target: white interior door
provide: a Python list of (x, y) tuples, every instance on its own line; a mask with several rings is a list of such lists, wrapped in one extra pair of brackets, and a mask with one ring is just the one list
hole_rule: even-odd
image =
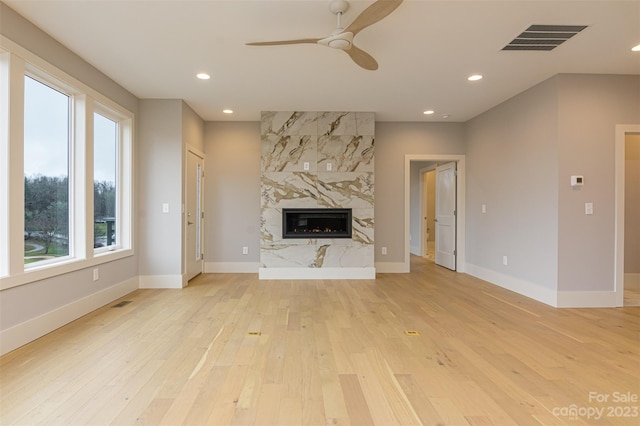
[(452, 270), (456, 270), (456, 163), (452, 162), (436, 167), (436, 201), (435, 206), (436, 210), (435, 263)]
[(202, 241), (203, 229), (202, 225), (203, 221), (203, 191), (204, 159), (200, 156), (188, 149), (187, 153), (186, 206), (186, 263), (187, 275), (189, 280), (201, 273), (203, 269), (203, 258)]

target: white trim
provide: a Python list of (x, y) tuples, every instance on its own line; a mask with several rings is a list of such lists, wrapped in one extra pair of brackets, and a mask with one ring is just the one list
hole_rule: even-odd
[(572, 292), (557, 292), (557, 303), (556, 307), (561, 308), (608, 308), (617, 307), (616, 295), (616, 291), (576, 291)]
[(205, 262), (204, 267), (204, 273), (258, 273), (260, 266), (260, 262)]
[(134, 277), (56, 309), (4, 330), (0, 331), (0, 355), (3, 355), (15, 349), (39, 338), (87, 314), (138, 289), (138, 277)]
[(538, 284), (516, 278), (474, 265), (467, 263), (466, 268), (467, 274), (527, 297), (552, 306), (557, 307), (557, 294), (555, 290), (543, 287)]
[(297, 280), (332, 279), (375, 279), (376, 269), (372, 267), (352, 268), (265, 268), (261, 267), (259, 270), (259, 280), (268, 280), (293, 279)]
[(457, 193), (456, 200), (457, 204), (456, 231), (456, 272), (465, 272), (466, 258), (466, 238), (465, 234), (466, 224), (466, 209), (465, 205), (466, 193), (466, 170), (465, 155), (443, 155), (405, 154), (405, 161), (404, 203), (404, 262), (408, 272), (410, 269), (410, 243), (409, 239), (410, 231), (410, 165), (411, 161), (445, 161), (449, 162), (453, 161), (457, 162)]
[(614, 290), (616, 297), (615, 306), (620, 307), (624, 305), (624, 238), (625, 232), (624, 228), (625, 204), (625, 139), (626, 133), (640, 133), (640, 125), (616, 125), (615, 130), (615, 180), (614, 189), (615, 193), (614, 248)]
[(148, 275), (146, 276), (139, 276), (139, 288), (144, 289), (180, 289), (184, 287), (184, 277), (187, 276), (179, 275)]
[(407, 264), (403, 262), (376, 262), (375, 267), (377, 273), (410, 273), (409, 268)]

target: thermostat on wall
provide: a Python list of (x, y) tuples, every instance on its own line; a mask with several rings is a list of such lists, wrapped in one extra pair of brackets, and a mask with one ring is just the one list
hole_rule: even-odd
[(574, 187), (579, 186), (583, 186), (584, 180), (583, 176), (571, 176), (571, 186)]

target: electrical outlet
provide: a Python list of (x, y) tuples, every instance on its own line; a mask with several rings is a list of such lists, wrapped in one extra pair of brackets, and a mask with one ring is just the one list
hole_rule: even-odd
[(387, 247), (382, 247), (381, 250), (381, 254), (383, 255), (387, 255)]
[(481, 209), (482, 213), (486, 213), (487, 209), (487, 208), (486, 204), (482, 204)]
[(99, 270), (98, 268), (94, 268), (93, 271), (93, 281), (97, 281), (99, 278)]
[(247, 255), (249, 251), (247, 246), (243, 246), (242, 249), (242, 253), (243, 255)]
[(309, 162), (304, 162), (303, 165), (303, 169), (306, 171), (308, 171), (310, 167), (310, 166)]
[(162, 212), (165, 213), (169, 213), (169, 204), (167, 203), (163, 203), (162, 206)]
[(332, 171), (332, 163), (327, 163), (326, 166), (326, 170), (328, 171)]
[(504, 266), (507, 266), (508, 264), (508, 258), (506, 255), (502, 257), (502, 262)]

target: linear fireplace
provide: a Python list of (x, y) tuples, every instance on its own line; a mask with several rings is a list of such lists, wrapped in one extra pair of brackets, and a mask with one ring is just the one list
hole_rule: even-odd
[(352, 238), (352, 209), (332, 209), (328, 208), (314, 209), (284, 208), (282, 211), (282, 220), (283, 238)]

